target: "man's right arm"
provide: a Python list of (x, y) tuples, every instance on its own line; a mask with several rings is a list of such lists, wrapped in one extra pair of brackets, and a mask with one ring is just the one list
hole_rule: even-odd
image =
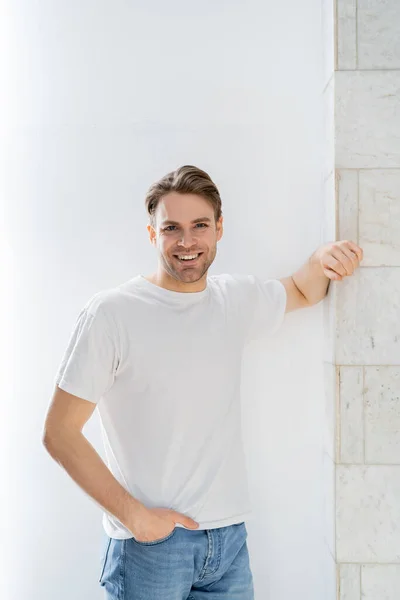
[(141, 502), (136, 499), (117, 481), (99, 455), (82, 432), (84, 426), (96, 408), (96, 404), (69, 393), (56, 386), (46, 419), (42, 439), (43, 444), (49, 453), (67, 472), (74, 481), (96, 502), (104, 509), (113, 515), (130, 530), (139, 521), (146, 515), (147, 509)]

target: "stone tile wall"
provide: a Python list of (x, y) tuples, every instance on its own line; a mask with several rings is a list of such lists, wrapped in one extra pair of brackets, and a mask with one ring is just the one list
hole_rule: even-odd
[[(327, 452), (335, 466), (335, 514), (330, 543), (338, 574), (338, 600), (398, 600), (400, 596), (400, 4), (399, 0), (337, 0), (335, 7), (336, 68), (332, 85), (334, 89), (335, 193), (337, 214), (336, 227), (337, 239), (353, 239), (365, 250), (363, 265), (354, 276), (333, 286), (325, 310), (326, 343), (335, 337), (334, 350), (327, 348), (326, 355), (334, 354), (334, 360), (327, 362), (327, 404), (334, 402), (335, 410), (327, 408)], [(329, 363), (337, 376), (335, 393), (332, 388)], [(334, 425), (329, 420), (333, 413), (336, 418)]]

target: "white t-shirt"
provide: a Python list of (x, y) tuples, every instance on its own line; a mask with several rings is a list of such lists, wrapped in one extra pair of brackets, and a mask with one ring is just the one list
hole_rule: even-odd
[[(246, 343), (258, 337), (273, 334), (283, 322), (286, 304), (286, 290), (278, 279), (261, 280), (253, 275), (208, 275), (205, 291), (189, 293), (171, 291), (151, 283), (141, 274), (114, 288), (100, 291), (90, 298), (79, 314), (55, 380), (63, 390), (97, 404), (108, 468), (123, 487), (146, 506), (172, 508), (198, 521), (200, 529), (217, 528), (249, 519), (251, 512), (241, 428), (241, 411), (240, 394), (242, 354)], [(104, 510), (103, 525), (108, 536), (120, 539), (132, 538), (132, 533), (113, 515)]]

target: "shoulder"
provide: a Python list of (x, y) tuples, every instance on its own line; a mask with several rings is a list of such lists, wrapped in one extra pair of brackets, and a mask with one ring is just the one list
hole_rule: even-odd
[(121, 302), (121, 293), (117, 287), (103, 289), (92, 294), (86, 301), (81, 311), (93, 316), (98, 320), (102, 320), (112, 321), (114, 316), (118, 313), (118, 309)]
[(209, 276), (209, 279), (212, 284), (218, 287), (228, 287), (233, 288), (248, 285), (250, 275), (234, 273), (233, 274), (227, 273), (222, 274), (214, 275)]
[(258, 303), (267, 301), (271, 305), (280, 305), (286, 301), (286, 291), (284, 285), (279, 279), (262, 277), (250, 274), (224, 274), (211, 277), (212, 285), (215, 285), (223, 295), (235, 297), (246, 306), (252, 306)]
[(210, 276), (209, 278), (213, 285), (220, 287), (224, 287), (228, 289), (231, 289), (248, 291), (252, 289), (256, 289), (261, 287), (268, 288), (273, 288), (280, 289), (283, 285), (279, 279), (269, 278), (264, 278), (251, 274), (245, 274), (235, 273), (233, 274), (223, 274)]

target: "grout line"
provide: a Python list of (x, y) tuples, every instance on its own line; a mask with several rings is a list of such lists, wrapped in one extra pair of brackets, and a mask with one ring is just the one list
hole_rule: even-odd
[(335, 0), (334, 9), (334, 41), (333, 39), (334, 47), (334, 72), (339, 70), (338, 60), (338, 56), (339, 34), (338, 11), (338, 1), (340, 0)]
[(396, 72), (400, 71), (400, 68), (386, 68), (362, 69), (357, 68), (353, 69), (340, 69), (339, 72), (378, 72), (382, 71), (387, 72), (391, 71)]
[(363, 455), (364, 465), (366, 461), (366, 432), (365, 434), (366, 428), (366, 417), (365, 396), (364, 392), (365, 386), (365, 368), (363, 365), (362, 370), (362, 399), (363, 421)]
[[(400, 365), (399, 363), (381, 364), (339, 364), (339, 363), (334, 366), (346, 367), (346, 368), (350, 367), (355, 368), (363, 367), (367, 368), (372, 367), (376, 368), (383, 367), (399, 367)], [(329, 362), (326, 364), (334, 364)]]
[(362, 566), (360, 563), (359, 570), (359, 576), (360, 594), (360, 600), (362, 599)]
[(342, 463), (341, 425), (341, 367), (337, 366), (335, 371), (336, 381), (335, 408), (335, 420), (336, 424), (335, 431), (335, 457), (337, 465)]
[(359, 232), (360, 214), (360, 202), (359, 198), (360, 194), (360, 173), (358, 169), (357, 172), (357, 245), (359, 245), (360, 236)]
[(335, 168), (342, 170), (340, 171), (358, 171), (373, 170), (378, 171), (385, 170), (398, 171), (400, 170), (400, 166), (394, 167), (344, 167), (340, 166)]
[(334, 478), (333, 487), (334, 491), (333, 496), (334, 525), (334, 559), (337, 564), (337, 505), (336, 501), (337, 497), (337, 460), (340, 460), (340, 449), (341, 445), (340, 442), (341, 438), (340, 405), (340, 367), (336, 367), (335, 372), (336, 391), (335, 396), (335, 453), (336, 463), (334, 466)]
[(341, 179), (339, 170), (335, 169), (334, 181), (335, 183), (335, 199), (334, 197), (335, 205), (335, 241), (339, 240), (340, 229), (339, 214), (340, 189), (340, 183)]
[(359, 70), (358, 65), (359, 67), (358, 50), (358, 0), (355, 0), (355, 45), (356, 65), (356, 70)]
[(340, 463), (336, 463), (337, 466), (362, 467), (368, 467), (372, 466), (383, 467), (400, 467), (400, 463), (370, 463), (341, 462)]
[(400, 566), (400, 561), (398, 562), (381, 562), (375, 561), (371, 562), (365, 561), (364, 560), (361, 562), (357, 562), (343, 561), (338, 564), (342, 565), (346, 565), (361, 566), (370, 565), (375, 566), (373, 565), (392, 566)]

